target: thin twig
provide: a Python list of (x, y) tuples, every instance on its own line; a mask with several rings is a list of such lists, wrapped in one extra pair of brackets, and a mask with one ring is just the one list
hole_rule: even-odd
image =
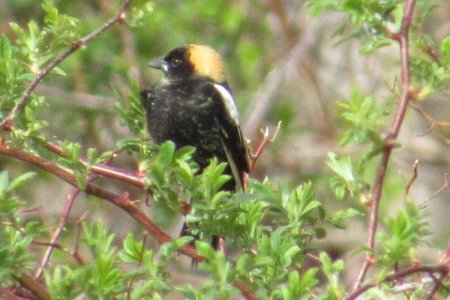
[(419, 161), (420, 160), (416, 159), (413, 165), (413, 175), (407, 184), (405, 188), (404, 194), (404, 198), (405, 202), (409, 193), (409, 191), (414, 181), (417, 179), (418, 175), (418, 165)]
[(447, 174), (445, 174), (444, 183), (438, 190), (428, 197), (419, 205), (417, 206), (421, 209), (425, 208), (430, 200), (435, 197), (441, 193), (446, 189), (450, 187), (450, 182)]
[(255, 152), (251, 154), (251, 159), (249, 168), (251, 172), (254, 168), (256, 164), (257, 159), (260, 157), (268, 142), (274, 142), (278, 134), (281, 127), (282, 122), (280, 121), (279, 121), (271, 137), (270, 134), (269, 129), (267, 126), (265, 130), (262, 130), (263, 138), (261, 142), (259, 144)]
[(72, 54), (82, 47), (90, 42), (117, 23), (123, 22), (125, 17), (125, 13), (132, 1), (133, 0), (125, 0), (115, 16), (110, 19), (99, 28), (84, 37), (73, 43), (71, 47), (50, 63), (43, 71), (38, 73), (34, 80), (29, 85), (22, 95), (18, 103), (13, 108), (11, 111), (0, 124), (0, 128), (10, 127), (13, 120), (18, 112), (19, 112), (29, 103), (31, 94), (45, 77), (49, 75), (52, 70), (59, 65)]
[[(415, 3), (415, 0), (407, 0), (404, 7), (403, 15), (400, 32), (391, 37), (399, 42), (400, 59), (401, 69), (401, 80), (400, 93), (397, 110), (393, 121), (390, 127), (389, 133), (384, 141), (384, 149), (380, 163), (377, 170), (375, 181), (372, 187), (371, 198), (371, 207), (368, 225), (369, 232), (368, 235), (368, 246), (372, 251), (375, 246), (375, 237), (378, 225), (378, 212), (386, 173), (391, 153), (396, 141), (407, 110), (409, 100), (411, 96), (410, 91), (410, 64), (409, 41), (409, 31), (412, 21)], [(365, 279), (369, 268), (374, 262), (373, 252), (370, 252), (367, 256), (360, 271), (353, 287), (353, 291), (357, 291)]]
[(445, 265), (446, 264), (442, 264), (437, 266), (423, 266), (413, 267), (403, 270), (387, 276), (379, 283), (371, 283), (360, 287), (351, 294), (345, 299), (349, 300), (353, 300), (358, 298), (362, 294), (371, 288), (375, 287), (379, 284), (398, 280), (405, 277), (409, 276), (413, 274), (422, 273), (428, 273), (432, 278), (436, 273), (440, 274), (439, 281), (449, 275), (449, 271)]
[[(161, 229), (133, 204), (135, 203), (122, 196), (104, 189), (97, 185), (87, 182), (86, 187), (86, 192), (106, 200), (111, 203), (119, 207), (129, 214), (134, 219), (139, 223), (161, 244), (169, 242), (172, 240), (170, 236)], [(54, 175), (74, 186), (77, 186), (76, 179), (73, 173), (61, 168), (55, 164), (40, 157), (22, 151), (4, 144), (0, 144), (0, 154), (6, 155), (37, 166)], [(186, 245), (179, 250), (183, 253), (199, 261), (205, 260), (203, 259), (192, 246)]]
[(81, 259), (81, 257), (79, 254), (80, 240), (82, 229), (82, 223), (85, 219), (86, 218), (87, 212), (85, 212), (79, 217), (76, 223), (75, 242), (74, 248), (72, 252), (72, 256), (79, 259), (79, 264), (84, 265), (84, 263)]
[(443, 121), (437, 120), (435, 119), (420, 107), (412, 102), (410, 102), (409, 105), (412, 108), (418, 113), (419, 113), (424, 120), (429, 123), (429, 131), (433, 130), (437, 127), (446, 128), (450, 128), (450, 122)]
[[(103, 199), (115, 205), (123, 210), (146, 229), (160, 244), (171, 242), (172, 238), (160, 228), (141, 211), (134, 205), (134, 201), (131, 201), (127, 198), (104, 189), (97, 185), (87, 182), (85, 192)], [(37, 166), (54, 175), (66, 182), (74, 186), (77, 186), (76, 178), (73, 173), (61, 168), (55, 164), (40, 157), (32, 154), (27, 153), (18, 149), (8, 146), (0, 141), (0, 155), (6, 155)], [(195, 248), (188, 244), (182, 246), (179, 251), (189, 256), (199, 262), (205, 261), (205, 258), (198, 253)], [(250, 300), (255, 299), (254, 294), (248, 290), (245, 284), (239, 281), (237, 281), (232, 284), (239, 289), (241, 293), (245, 298)]]
[[(59, 238), (63, 231), (66, 226), (70, 213), (74, 204), (75, 200), (81, 191), (79, 188), (75, 188), (68, 196), (68, 197), (57, 227), (53, 233), (51, 238), (50, 245), (47, 249), (42, 260), (40, 265), (35, 275), (35, 278), (38, 279), (42, 276), (43, 272), (47, 265), (50, 259), (54, 246), (53, 246)], [(87, 182), (91, 182), (97, 179), (100, 176), (93, 174), (88, 176)], [(110, 163), (115, 156), (116, 155), (112, 155), (105, 163)]]
[(54, 231), (51, 237), (50, 244), (45, 253), (43, 259), (42, 257), (41, 263), (37, 270), (35, 274), (35, 278), (38, 279), (42, 276), (43, 272), (47, 265), (49, 261), (54, 248), (55, 248), (56, 242), (66, 226), (67, 220), (71, 211), (76, 198), (81, 191), (77, 188), (70, 193), (64, 207), (63, 212), (61, 216), (57, 227)]
[[(92, 166), (89, 168), (89, 172), (106, 177), (140, 188), (144, 188), (145, 186), (143, 181), (141, 177), (135, 174), (135, 172), (126, 171), (123, 169), (115, 168), (104, 163), (100, 163)], [(62, 157), (66, 157), (66, 153), (64, 153), (63, 149), (57, 144), (46, 141), (44, 144), (47, 149), (58, 155)], [(80, 156), (80, 161), (83, 165), (87, 165), (87, 159)]]
[[(161, 229), (133, 204), (134, 202), (120, 195), (113, 193), (98, 186), (88, 182), (86, 188), (86, 192), (106, 200), (122, 209), (145, 228), (157, 241), (158, 243), (163, 244), (172, 241), (172, 238)], [(5, 145), (4, 143), (0, 143), (0, 154), (6, 155), (37, 166), (56, 176), (70, 184), (76, 186), (76, 179), (74, 175), (49, 161), (43, 159), (39, 157), (22, 151)], [(203, 256), (199, 255), (195, 248), (188, 244), (181, 247), (179, 251), (193, 258), (198, 262), (206, 260)], [(235, 287), (237, 287), (246, 299), (256, 299), (252, 292), (248, 290), (244, 283), (237, 281), (233, 283)]]

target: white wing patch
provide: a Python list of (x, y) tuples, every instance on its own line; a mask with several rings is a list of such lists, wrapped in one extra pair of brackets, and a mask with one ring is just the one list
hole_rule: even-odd
[(239, 118), (236, 106), (233, 98), (231, 94), (226, 88), (219, 84), (215, 83), (214, 82), (214, 87), (219, 93), (222, 97), (223, 101), (228, 112), (230, 117), (234, 120), (237, 125), (239, 125)]

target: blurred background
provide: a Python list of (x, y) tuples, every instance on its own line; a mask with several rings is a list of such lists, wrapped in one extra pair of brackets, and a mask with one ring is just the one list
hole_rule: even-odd
[[(260, 130), (269, 127), (272, 133), (279, 120), (283, 124), (275, 140), (266, 147), (252, 176), (260, 180), (267, 176), (275, 183), (283, 182), (293, 186), (309, 181), (313, 182), (317, 198), (330, 210), (348, 207), (365, 208), (357, 196), (337, 201), (329, 182), (332, 171), (327, 165), (329, 152), (351, 155), (367, 151), (364, 145), (341, 147), (338, 140), (343, 131), (343, 121), (337, 117), (340, 111), (337, 102), (348, 99), (353, 90), (359, 90), (363, 95), (372, 96), (385, 110), (383, 132), (387, 132), (396, 107), (399, 67), (398, 47), (395, 43), (366, 55), (360, 53), (360, 41), (335, 33), (341, 26), (345, 16), (339, 13), (324, 13), (312, 19), (304, 1), (263, 0), (213, 1), (169, 1), (155, 0), (146, 5), (148, 13), (135, 24), (116, 26), (68, 58), (61, 66), (67, 76), (50, 75), (36, 90), (36, 94), (45, 96), (47, 104), (40, 114), (49, 124), (45, 131), (49, 141), (65, 139), (81, 143), (84, 149), (95, 147), (102, 151), (114, 150), (119, 139), (130, 138), (131, 132), (121, 124), (115, 103), (126, 103), (132, 79), (136, 79), (142, 88), (149, 87), (161, 79), (160, 73), (147, 67), (147, 62), (166, 53), (172, 48), (189, 43), (208, 44), (224, 55), (230, 85), (235, 94), (244, 132), (254, 149), (262, 138)], [(411, 187), (410, 196), (421, 204), (443, 185), (446, 173), (450, 173), (450, 131), (437, 128), (430, 129), (430, 124), (418, 113), (410, 108), (399, 138), (400, 147), (393, 152), (383, 196), (380, 218), (391, 216), (402, 206), (405, 186), (413, 174), (413, 163), (418, 160), (418, 177)], [(33, 189), (24, 191), (22, 197), (38, 208), (38, 216), (49, 224), (49, 230), (54, 229), (71, 186), (42, 173), (40, 178), (33, 180)], [(327, 236), (317, 243), (317, 247), (326, 249), (336, 258), (348, 260), (348, 279), (353, 280), (363, 258), (361, 254), (347, 254), (364, 244), (366, 239), (365, 219), (352, 218), (351, 231), (329, 230)], [(97, 0), (55, 1), (60, 13), (80, 18), (79, 31), (81, 37), (97, 28), (117, 11), (121, 1)], [(431, 249), (447, 249), (450, 233), (450, 187), (428, 201), (425, 208), (432, 233), (429, 242), (433, 246), (420, 255), (434, 262), (440, 253)], [(87, 211), (87, 219), (100, 219), (114, 227), (119, 238), (123, 238), (129, 230), (140, 231), (123, 213), (105, 202), (80, 196), (71, 215), (72, 225)], [(31, 19), (43, 25), (42, 0), (0, 0), (0, 32), (14, 39), (9, 23), (14, 21), (24, 28)], [(424, 31), (438, 42), (450, 33), (450, 5), (448, 0), (435, 1), (438, 6), (424, 24)], [(450, 90), (444, 90), (419, 103), (420, 107), (436, 120), (450, 121)], [(30, 169), (28, 165), (0, 156), (0, 167), (17, 174)], [(133, 170), (138, 169), (136, 156), (123, 154), (113, 165)], [(109, 181), (102, 183), (121, 193), (128, 192), (138, 198), (144, 196), (129, 187)], [(373, 182), (378, 159), (374, 159), (363, 177), (369, 184)], [(164, 227), (170, 225), (166, 218), (154, 216)], [(144, 1), (134, 1), (132, 5), (143, 5)]]

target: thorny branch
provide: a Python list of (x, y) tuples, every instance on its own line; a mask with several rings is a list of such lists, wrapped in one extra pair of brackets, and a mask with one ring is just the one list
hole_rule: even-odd
[[(388, 134), (384, 140), (384, 149), (381, 160), (378, 167), (374, 184), (372, 185), (370, 214), (368, 224), (369, 231), (367, 244), (372, 251), (375, 246), (375, 237), (378, 225), (378, 212), (386, 173), (391, 154), (397, 138), (406, 113), (409, 101), (411, 96), (410, 91), (410, 69), (409, 30), (412, 23), (415, 3), (415, 0), (407, 0), (404, 6), (402, 22), (400, 31), (392, 36), (399, 44), (401, 71), (401, 79), (400, 94), (396, 113)], [(372, 253), (369, 253), (360, 271), (353, 287), (353, 291), (358, 290), (365, 279), (369, 268), (374, 262), (374, 257)]]
[(45, 77), (48, 76), (53, 69), (58, 66), (73, 53), (96, 38), (101, 34), (106, 31), (117, 23), (120, 23), (124, 21), (125, 15), (124, 15), (132, 1), (133, 0), (125, 0), (125, 1), (120, 8), (114, 17), (113, 17), (105, 23), (98, 29), (92, 32), (84, 37), (73, 43), (71, 47), (54, 60), (41, 72), (39, 72), (35, 78), (23, 93), (19, 101), (0, 124), (0, 128), (11, 127), (11, 123), (18, 112), (19, 112), (29, 103), (31, 94)]

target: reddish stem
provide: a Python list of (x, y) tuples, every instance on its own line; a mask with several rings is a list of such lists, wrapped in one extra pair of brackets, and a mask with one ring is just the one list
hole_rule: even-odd
[[(172, 241), (171, 237), (167, 234), (155, 224), (142, 212), (135, 206), (133, 201), (88, 182), (86, 185), (86, 192), (104, 199), (113, 204), (119, 207), (129, 214), (134, 219), (139, 223), (161, 244)], [(42, 158), (5, 145), (6, 144), (0, 144), (0, 154), (6, 155), (37, 166), (56, 176), (70, 184), (76, 187), (77, 185), (75, 176), (70, 172), (63, 169), (53, 163)], [(183, 253), (199, 261), (205, 260), (203, 259), (192, 246), (186, 245), (179, 250)]]
[[(379, 284), (398, 280), (405, 277), (409, 276), (413, 274), (422, 273), (427, 273), (434, 278), (434, 273), (439, 273), (440, 275), (439, 281), (449, 275), (449, 270), (445, 264), (435, 266), (424, 266), (412, 267), (395, 273), (391, 275), (386, 276)], [(358, 298), (362, 294), (368, 290), (378, 285), (375, 283), (371, 283), (360, 287), (346, 298), (348, 300), (353, 300)]]
[[(389, 133), (384, 141), (384, 149), (380, 163), (377, 170), (375, 181), (372, 188), (371, 207), (368, 225), (369, 230), (368, 237), (368, 246), (372, 251), (375, 246), (375, 237), (378, 225), (378, 213), (387, 169), (392, 150), (397, 138), (407, 110), (410, 94), (410, 66), (409, 43), (409, 31), (412, 21), (415, 3), (415, 0), (407, 0), (404, 7), (403, 16), (400, 32), (392, 37), (399, 42), (400, 59), (401, 69), (401, 84), (400, 93), (397, 110), (393, 121), (390, 127)], [(354, 284), (353, 291), (359, 289), (367, 274), (369, 267), (373, 264), (374, 260), (373, 252), (371, 252), (366, 259)]]
[[(145, 228), (160, 244), (163, 244), (172, 241), (171, 237), (167, 234), (155, 224), (142, 212), (134, 205), (134, 202), (120, 195), (111, 192), (89, 182), (87, 183), (85, 192), (106, 200), (122, 209)], [(0, 154), (6, 155), (34, 165), (39, 167), (54, 175), (72, 185), (77, 186), (75, 176), (70, 172), (63, 169), (51, 162), (34, 155), (27, 153), (15, 148), (6, 145), (0, 141)], [(180, 252), (184, 253), (199, 262), (205, 261), (205, 258), (199, 254), (191, 245), (187, 244), (180, 248)], [(241, 294), (247, 299), (256, 299), (252, 292), (248, 290), (244, 283), (237, 281), (232, 284), (240, 290)]]

